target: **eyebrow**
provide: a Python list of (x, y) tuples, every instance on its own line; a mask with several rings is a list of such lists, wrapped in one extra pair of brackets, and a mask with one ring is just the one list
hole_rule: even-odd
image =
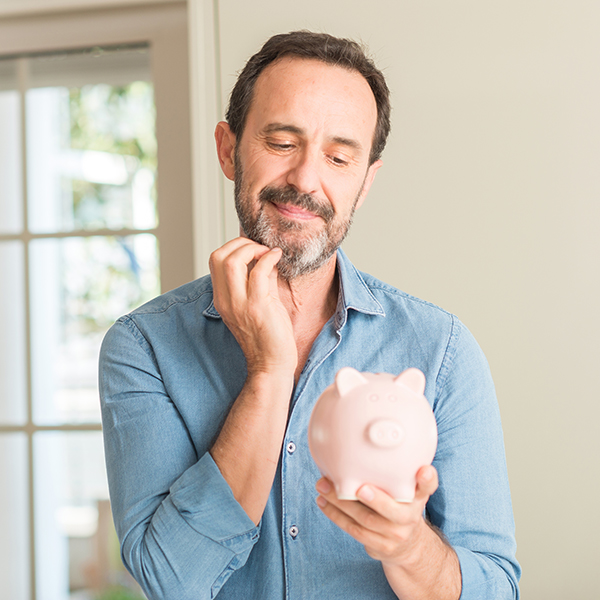
[[(263, 130), (263, 133), (266, 134), (283, 131), (299, 135), (305, 135), (305, 130), (299, 127), (290, 124), (280, 123), (269, 123)], [(332, 136), (329, 141), (360, 151), (364, 150), (361, 143), (354, 139), (341, 136)]]

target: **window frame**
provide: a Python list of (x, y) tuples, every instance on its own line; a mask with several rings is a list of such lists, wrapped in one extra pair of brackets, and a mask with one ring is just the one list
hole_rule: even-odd
[(27, 478), (29, 541), (29, 592), (31, 600), (37, 600), (36, 581), (34, 447), (34, 434), (46, 431), (69, 432), (92, 432), (101, 430), (101, 425), (96, 423), (40, 425), (33, 422), (31, 322), (29, 268), (29, 242), (35, 239), (137, 234), (149, 232), (158, 238), (162, 292), (194, 279), (194, 234), (188, 51), (188, 23), (186, 2), (172, 1), (127, 7), (14, 16), (0, 15), (0, 56), (17, 57), (38, 53), (104, 46), (148, 43), (151, 49), (151, 67), (156, 109), (156, 134), (158, 151), (157, 204), (159, 224), (151, 230), (120, 230), (72, 231), (48, 234), (29, 233), (27, 219), (27, 174), (25, 132), (25, 95), (21, 80), (21, 103), (23, 219), (23, 231), (19, 234), (0, 235), (0, 241), (20, 240), (23, 244), (26, 275), (24, 282), (25, 302), (26, 396), (27, 418), (25, 425), (0, 425), (0, 434), (21, 433), (27, 437)]

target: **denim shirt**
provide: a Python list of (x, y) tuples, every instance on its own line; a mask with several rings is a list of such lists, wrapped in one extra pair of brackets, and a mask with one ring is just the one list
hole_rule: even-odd
[(518, 599), (519, 566), (515, 559), (514, 527), (498, 407), (487, 361), (470, 333), (453, 315), (357, 271), (341, 250), (337, 261), (340, 284), (337, 309), (315, 341), (292, 396), (288, 423), (275, 480), (261, 521), (256, 527), (237, 502), (209, 452), (247, 376), (244, 354), (213, 305), (212, 284), (208, 275), (159, 297), (117, 321), (105, 337), (100, 357), (100, 383), (104, 439), (112, 508), (124, 563), (151, 599), (194, 600), (209, 599), (322, 600), (367, 600), (396, 598), (386, 579), (380, 562), (367, 556), (363, 546), (327, 519), (316, 505), (315, 483), (321, 477), (308, 449), (307, 428), (313, 405), (341, 367), (351, 366), (360, 371), (398, 373), (412, 366), (423, 370), (427, 381), (425, 394), (436, 416), (439, 438), (434, 464), (439, 474), (439, 487), (426, 506), (427, 518), (442, 530), (459, 557), (462, 579), (462, 600)]

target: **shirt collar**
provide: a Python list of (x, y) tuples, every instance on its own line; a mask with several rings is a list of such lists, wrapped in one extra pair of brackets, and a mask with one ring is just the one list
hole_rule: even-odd
[(340, 283), (340, 290), (335, 317), (335, 325), (338, 330), (342, 328), (346, 322), (348, 317), (348, 311), (351, 309), (365, 314), (385, 316), (385, 312), (381, 304), (375, 297), (367, 285), (361, 274), (351, 262), (342, 250), (338, 248), (337, 255), (337, 266)]
[[(342, 250), (338, 248), (337, 255), (337, 266), (339, 277), (340, 291), (335, 316), (335, 323), (336, 329), (341, 329), (346, 324), (349, 309), (367, 314), (385, 316), (385, 312), (382, 306), (368, 287), (361, 274), (354, 266)], [(203, 313), (206, 317), (221, 318), (214, 304), (214, 298), (208, 307)]]

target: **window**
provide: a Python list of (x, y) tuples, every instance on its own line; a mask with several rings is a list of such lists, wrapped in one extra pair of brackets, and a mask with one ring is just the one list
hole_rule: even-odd
[[(47, 42), (49, 49), (15, 54), (0, 46), (0, 283), (0, 521), (0, 578), (3, 593), (13, 600), (81, 600), (143, 597), (121, 563), (110, 511), (103, 455), (97, 386), (97, 358), (102, 336), (116, 318), (161, 292), (192, 278), (189, 153), (187, 112), (169, 82), (184, 89), (186, 84), (165, 69), (171, 51), (185, 65), (178, 73), (186, 75), (184, 17), (170, 24), (172, 36), (183, 37), (183, 44), (167, 44), (169, 35), (158, 36), (151, 27), (145, 36), (133, 30), (134, 42), (110, 44), (97, 35), (92, 46), (69, 48), (68, 37)], [(165, 12), (156, 7), (154, 21), (143, 11), (146, 22), (164, 21)], [(77, 16), (85, 26), (93, 21), (93, 14)]]

